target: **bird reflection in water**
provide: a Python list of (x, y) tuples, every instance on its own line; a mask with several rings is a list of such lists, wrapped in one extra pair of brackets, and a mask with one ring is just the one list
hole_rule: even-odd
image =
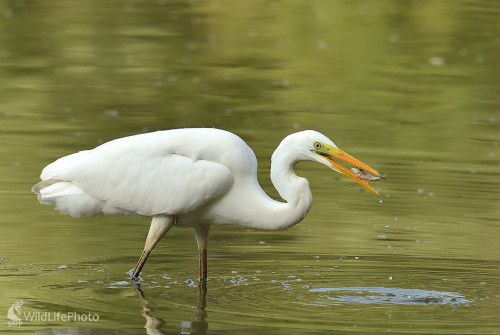
[[(182, 321), (180, 334), (202, 335), (208, 333), (208, 322), (204, 319), (208, 316), (205, 310), (206, 306), (206, 299), (207, 289), (205, 281), (200, 281), (199, 288), (199, 296), (198, 303), (193, 321)], [(151, 307), (152, 303), (147, 299), (140, 285), (137, 281), (132, 281), (135, 291), (141, 300), (141, 314), (146, 320), (144, 327), (148, 335), (168, 335), (168, 333), (161, 329), (165, 323), (161, 318), (157, 317), (152, 314), (153, 310)], [(109, 335), (116, 334), (118, 331), (95, 328), (59, 328), (54, 329), (35, 330), (35, 334), (44, 335), (76, 335), (80, 334), (85, 335)], [(134, 334), (133, 332), (127, 332), (127, 334)]]
[[(182, 329), (181, 333), (184, 334), (200, 335), (207, 334), (208, 328), (208, 322), (204, 320), (207, 316), (206, 307), (206, 299), (207, 289), (205, 281), (201, 280), (199, 284), (199, 296), (198, 303), (195, 314), (194, 320), (189, 322), (182, 321)], [(146, 323), (144, 327), (149, 335), (168, 334), (161, 330), (161, 328), (165, 322), (161, 319), (156, 317), (151, 314), (152, 310), (150, 307), (151, 303), (146, 297), (139, 284), (137, 281), (132, 281), (135, 291), (142, 301), (142, 314), (146, 320)]]

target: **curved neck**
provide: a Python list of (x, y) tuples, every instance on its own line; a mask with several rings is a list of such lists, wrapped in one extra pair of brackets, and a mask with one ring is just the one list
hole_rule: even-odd
[[(302, 201), (304, 195), (311, 195), (311, 193), (307, 179), (300, 177), (295, 174), (295, 165), (299, 162), (288, 159), (282, 155), (274, 158), (271, 165), (271, 181), (281, 197), (290, 205), (299, 205)], [(312, 200), (312, 196), (308, 197)]]
[(271, 180), (276, 189), (285, 202), (276, 201), (271, 198), (259, 187), (261, 193), (257, 197), (246, 200), (251, 201), (254, 214), (248, 217), (250, 222), (246, 222), (245, 225), (261, 229), (274, 230), (284, 229), (292, 226), (300, 222), (310, 210), (312, 202), (312, 194), (307, 179), (299, 177), (295, 173), (294, 168), (300, 159), (292, 156), (285, 152), (280, 152), (280, 146), (272, 156), (271, 171)]
[(294, 225), (301, 221), (310, 210), (312, 203), (312, 194), (307, 179), (300, 177), (295, 174), (295, 167), (299, 160), (298, 158), (285, 153), (281, 152), (280, 147), (278, 147), (272, 157), (271, 170), (271, 181), (280, 195), (286, 202), (286, 209), (287, 213), (284, 215), (287, 217), (288, 223), (285, 227), (289, 227)]

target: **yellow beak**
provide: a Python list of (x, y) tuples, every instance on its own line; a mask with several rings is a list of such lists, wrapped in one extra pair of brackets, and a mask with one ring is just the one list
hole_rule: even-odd
[(378, 195), (378, 192), (375, 190), (367, 183), (358, 177), (352, 172), (348, 169), (333, 159), (338, 159), (354, 165), (363, 169), (378, 177), (382, 177), (380, 173), (371, 167), (348, 154), (342, 150), (326, 144), (324, 144), (325, 148), (325, 152), (317, 152), (315, 153), (322, 156), (330, 162), (332, 168), (337, 171), (347, 176), (355, 181), (372, 192)]

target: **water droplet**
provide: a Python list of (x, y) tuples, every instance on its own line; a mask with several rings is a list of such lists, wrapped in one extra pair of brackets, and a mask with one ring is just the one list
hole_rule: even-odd
[(445, 59), (441, 57), (432, 57), (429, 59), (429, 63), (432, 65), (437, 66), (443, 66), (445, 63)]
[(7, 8), (8, 9), (5, 9), (3, 13), (5, 18), (9, 19), (10, 18), (13, 16), (13, 11), (11, 9)]
[(389, 281), (390, 280), (394, 279), (393, 278), (392, 275), (388, 276)]
[(126, 57), (125, 60), (128, 64), (130, 64), (134, 63), (135, 60), (133, 56), (130, 55)]
[(387, 224), (383, 227), (388, 228), (389, 226), (389, 224)]
[(383, 199), (381, 198), (377, 201), (379, 201), (379, 203), (383, 203)]
[(130, 12), (134, 10), (134, 6), (133, 3), (129, 2), (127, 3), (125, 3), (123, 7), (124, 10), (128, 12)]
[(119, 111), (117, 110), (105, 110), (104, 113), (106, 116), (110, 116), (114, 117), (119, 116)]
[(323, 50), (327, 48), (327, 42), (322, 40), (318, 42), (317, 43), (317, 47), (319, 50)]
[(194, 42), (190, 42), (186, 44), (186, 49), (190, 51), (194, 51), (197, 50), (198, 47), (196, 43)]
[(254, 29), (249, 29), (247, 32), (247, 36), (251, 38), (253, 38), (257, 36), (258, 34), (258, 32)]
[(389, 37), (389, 42), (393, 43), (397, 43), (399, 40), (399, 36), (396, 34), (391, 34)]
[(112, 282), (111, 281), (110, 286), (114, 286), (116, 285), (121, 286), (125, 286), (131, 284), (127, 281), (120, 281), (116, 282)]
[(184, 282), (190, 287), (196, 287), (196, 286), (195, 282), (191, 279), (188, 279)]
[(318, 7), (314, 7), (313, 10), (314, 13), (318, 19), (324, 19), (326, 16), (326, 12), (322, 9)]

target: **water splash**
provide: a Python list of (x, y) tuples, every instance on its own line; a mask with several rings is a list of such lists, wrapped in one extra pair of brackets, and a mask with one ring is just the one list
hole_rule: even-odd
[[(338, 303), (342, 302), (349, 303), (380, 304), (394, 304), (417, 305), (436, 304), (457, 306), (463, 304), (468, 305), (473, 301), (463, 297), (461, 294), (453, 292), (444, 292), (429, 290), (376, 287), (340, 287), (338, 288), (321, 288), (309, 289), (309, 293), (321, 293), (320, 300), (324, 303), (333, 302)], [(390, 275), (389, 279), (393, 278)]]

